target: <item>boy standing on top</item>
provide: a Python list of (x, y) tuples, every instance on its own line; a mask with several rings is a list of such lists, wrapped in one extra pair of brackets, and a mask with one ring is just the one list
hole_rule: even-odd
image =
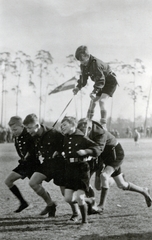
[(97, 100), (99, 102), (101, 114), (101, 124), (106, 127), (106, 122), (107, 112), (105, 107), (105, 103), (108, 98), (113, 96), (113, 94), (115, 91), (118, 83), (117, 82), (115, 73), (113, 73), (109, 65), (98, 59), (90, 54), (88, 50), (87, 46), (81, 46), (77, 48), (75, 55), (76, 59), (80, 61), (81, 75), (77, 85), (73, 90), (74, 95), (83, 87), (87, 84), (88, 77), (90, 77), (92, 81), (94, 81), (93, 91), (91, 92), (90, 96), (91, 100), (89, 108), (87, 114), (87, 118), (92, 119), (93, 115), (94, 115), (94, 111), (96, 104)]

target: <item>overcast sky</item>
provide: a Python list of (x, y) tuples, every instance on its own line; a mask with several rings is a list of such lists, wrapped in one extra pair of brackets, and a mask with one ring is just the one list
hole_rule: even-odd
[[(20, 50), (34, 57), (38, 50), (44, 49), (48, 51), (52, 54), (55, 63), (64, 63), (66, 57), (70, 54), (74, 54), (76, 49), (80, 45), (87, 45), (92, 54), (104, 61), (110, 61), (116, 59), (129, 63), (133, 62), (135, 58), (141, 59), (146, 67), (146, 83), (142, 82), (143, 86), (149, 86), (151, 77), (152, 55), (152, 0), (145, 0), (73, 0), (0, 0), (0, 52), (8, 51), (14, 53)], [(120, 110), (116, 110), (117, 117), (119, 114), (123, 106), (120, 106)], [(118, 91), (121, 100), (122, 98), (121, 92)], [(121, 78), (120, 83), (121, 86)]]

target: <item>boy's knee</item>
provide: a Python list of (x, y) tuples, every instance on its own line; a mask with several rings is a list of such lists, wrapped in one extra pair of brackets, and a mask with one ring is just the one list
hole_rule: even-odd
[(7, 179), (4, 181), (5, 185), (9, 186), (10, 183)]
[(36, 189), (37, 184), (33, 181), (30, 180), (29, 183), (29, 185), (32, 189)]
[(72, 203), (72, 198), (69, 196), (65, 196), (64, 198), (67, 203)]
[(109, 180), (109, 176), (106, 172), (102, 172), (104, 173), (101, 173), (101, 180), (105, 181), (108, 180)]
[(85, 196), (84, 195), (80, 195), (77, 200), (78, 201), (78, 205), (84, 205), (85, 203)]

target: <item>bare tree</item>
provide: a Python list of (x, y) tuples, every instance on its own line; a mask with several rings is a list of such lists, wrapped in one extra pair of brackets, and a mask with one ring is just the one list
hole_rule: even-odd
[(4, 109), (5, 111), (4, 107), (6, 95), (7, 91), (8, 92), (5, 85), (6, 79), (6, 73), (7, 73), (9, 69), (10, 59), (10, 53), (8, 52), (2, 52), (4, 53), (0, 53), (0, 64), (1, 68), (2, 84), (2, 90), (1, 94), (2, 92), (1, 97), (2, 95), (1, 102), (1, 124), (3, 127), (4, 123)]
[(34, 60), (33, 62), (28, 54), (26, 61), (26, 65), (27, 67), (28, 77), (29, 81), (28, 82), (29, 86), (33, 88), (33, 92), (36, 92), (36, 88), (35, 84), (32, 80), (32, 76), (34, 73), (34, 66), (35, 68), (34, 64)]
[(13, 70), (12, 73), (13, 74), (14, 74), (17, 79), (17, 84), (12, 89), (13, 92), (14, 90), (16, 97), (16, 115), (18, 115), (19, 101), (19, 93), (21, 93), (20, 84), (20, 82), (22, 74), (23, 69), (26, 62), (27, 55), (23, 52), (22, 51), (18, 51), (17, 53), (16, 51), (16, 56), (14, 60), (14, 61), (11, 62), (11, 66)]
[(43, 98), (42, 100), (43, 93), (43, 89), (42, 80), (44, 76), (44, 75), (48, 75), (48, 70), (49, 66), (53, 63), (53, 58), (50, 53), (49, 51), (41, 50), (39, 51), (38, 52), (36, 56), (36, 63), (35, 67), (37, 67), (39, 72), (40, 85), (39, 90), (40, 88), (39, 97), (39, 118), (41, 122), (42, 118), (42, 104)]
[(129, 73), (133, 74), (133, 82), (129, 82), (132, 83), (133, 83), (133, 88), (129, 87), (131, 88), (125, 87), (125, 91), (126, 89), (133, 100), (134, 108), (134, 126), (133, 126), (135, 129), (136, 125), (136, 104), (138, 95), (141, 96), (143, 95), (143, 90), (141, 85), (137, 85), (136, 82), (137, 79), (136, 79), (139, 74), (143, 74), (145, 71), (145, 67), (140, 59), (136, 58), (133, 63), (134, 64), (128, 64), (125, 66), (124, 67), (127, 71), (127, 73)]

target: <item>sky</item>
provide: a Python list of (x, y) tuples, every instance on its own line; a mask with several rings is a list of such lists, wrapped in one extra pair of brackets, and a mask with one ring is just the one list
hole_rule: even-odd
[[(87, 45), (91, 54), (106, 62), (112, 61), (116, 59), (125, 63), (132, 64), (136, 58), (141, 59), (146, 68), (146, 72), (142, 76), (136, 77), (137, 85), (141, 84), (146, 95), (148, 95), (152, 76), (151, 72), (152, 60), (152, 23), (151, 19), (152, 1), (148, 0), (82, 0), (21, 0), (0, 0), (0, 52), (9, 51), (12, 55), (21, 50), (34, 58), (37, 52), (42, 49), (50, 52), (53, 57), (54, 64), (60, 67), (66, 63), (66, 57), (70, 54), (74, 54), (77, 47), (81, 45)], [(132, 101), (126, 92), (124, 92), (124, 87), (134, 78), (130, 75), (123, 75), (118, 73), (119, 86), (112, 99), (108, 99), (108, 114), (111, 114), (111, 105), (113, 118), (122, 117), (129, 118), (133, 117)], [(65, 93), (48, 96), (49, 102), (46, 107), (47, 111), (46, 117), (54, 120), (58, 117), (68, 101), (74, 96), (70, 90)], [(23, 118), (28, 114), (35, 111), (38, 114), (38, 106), (37, 99), (24, 85), (20, 97), (20, 109), (19, 113)], [(15, 114), (12, 101), (13, 97), (10, 93), (7, 98), (6, 123), (11, 116)], [(136, 111), (138, 115), (145, 116), (146, 110), (146, 102), (139, 98)], [(83, 113), (85, 116), (89, 102), (90, 87), (86, 91), (83, 104)], [(69, 108), (69, 112), (74, 115), (75, 109), (79, 108), (79, 101), (80, 97), (78, 96), (74, 104), (74, 100)], [(65, 78), (60, 81), (63, 82), (73, 76), (66, 72)], [(150, 100), (148, 115), (152, 114), (152, 100)], [(95, 117), (99, 118), (98, 117), (99, 110)]]

